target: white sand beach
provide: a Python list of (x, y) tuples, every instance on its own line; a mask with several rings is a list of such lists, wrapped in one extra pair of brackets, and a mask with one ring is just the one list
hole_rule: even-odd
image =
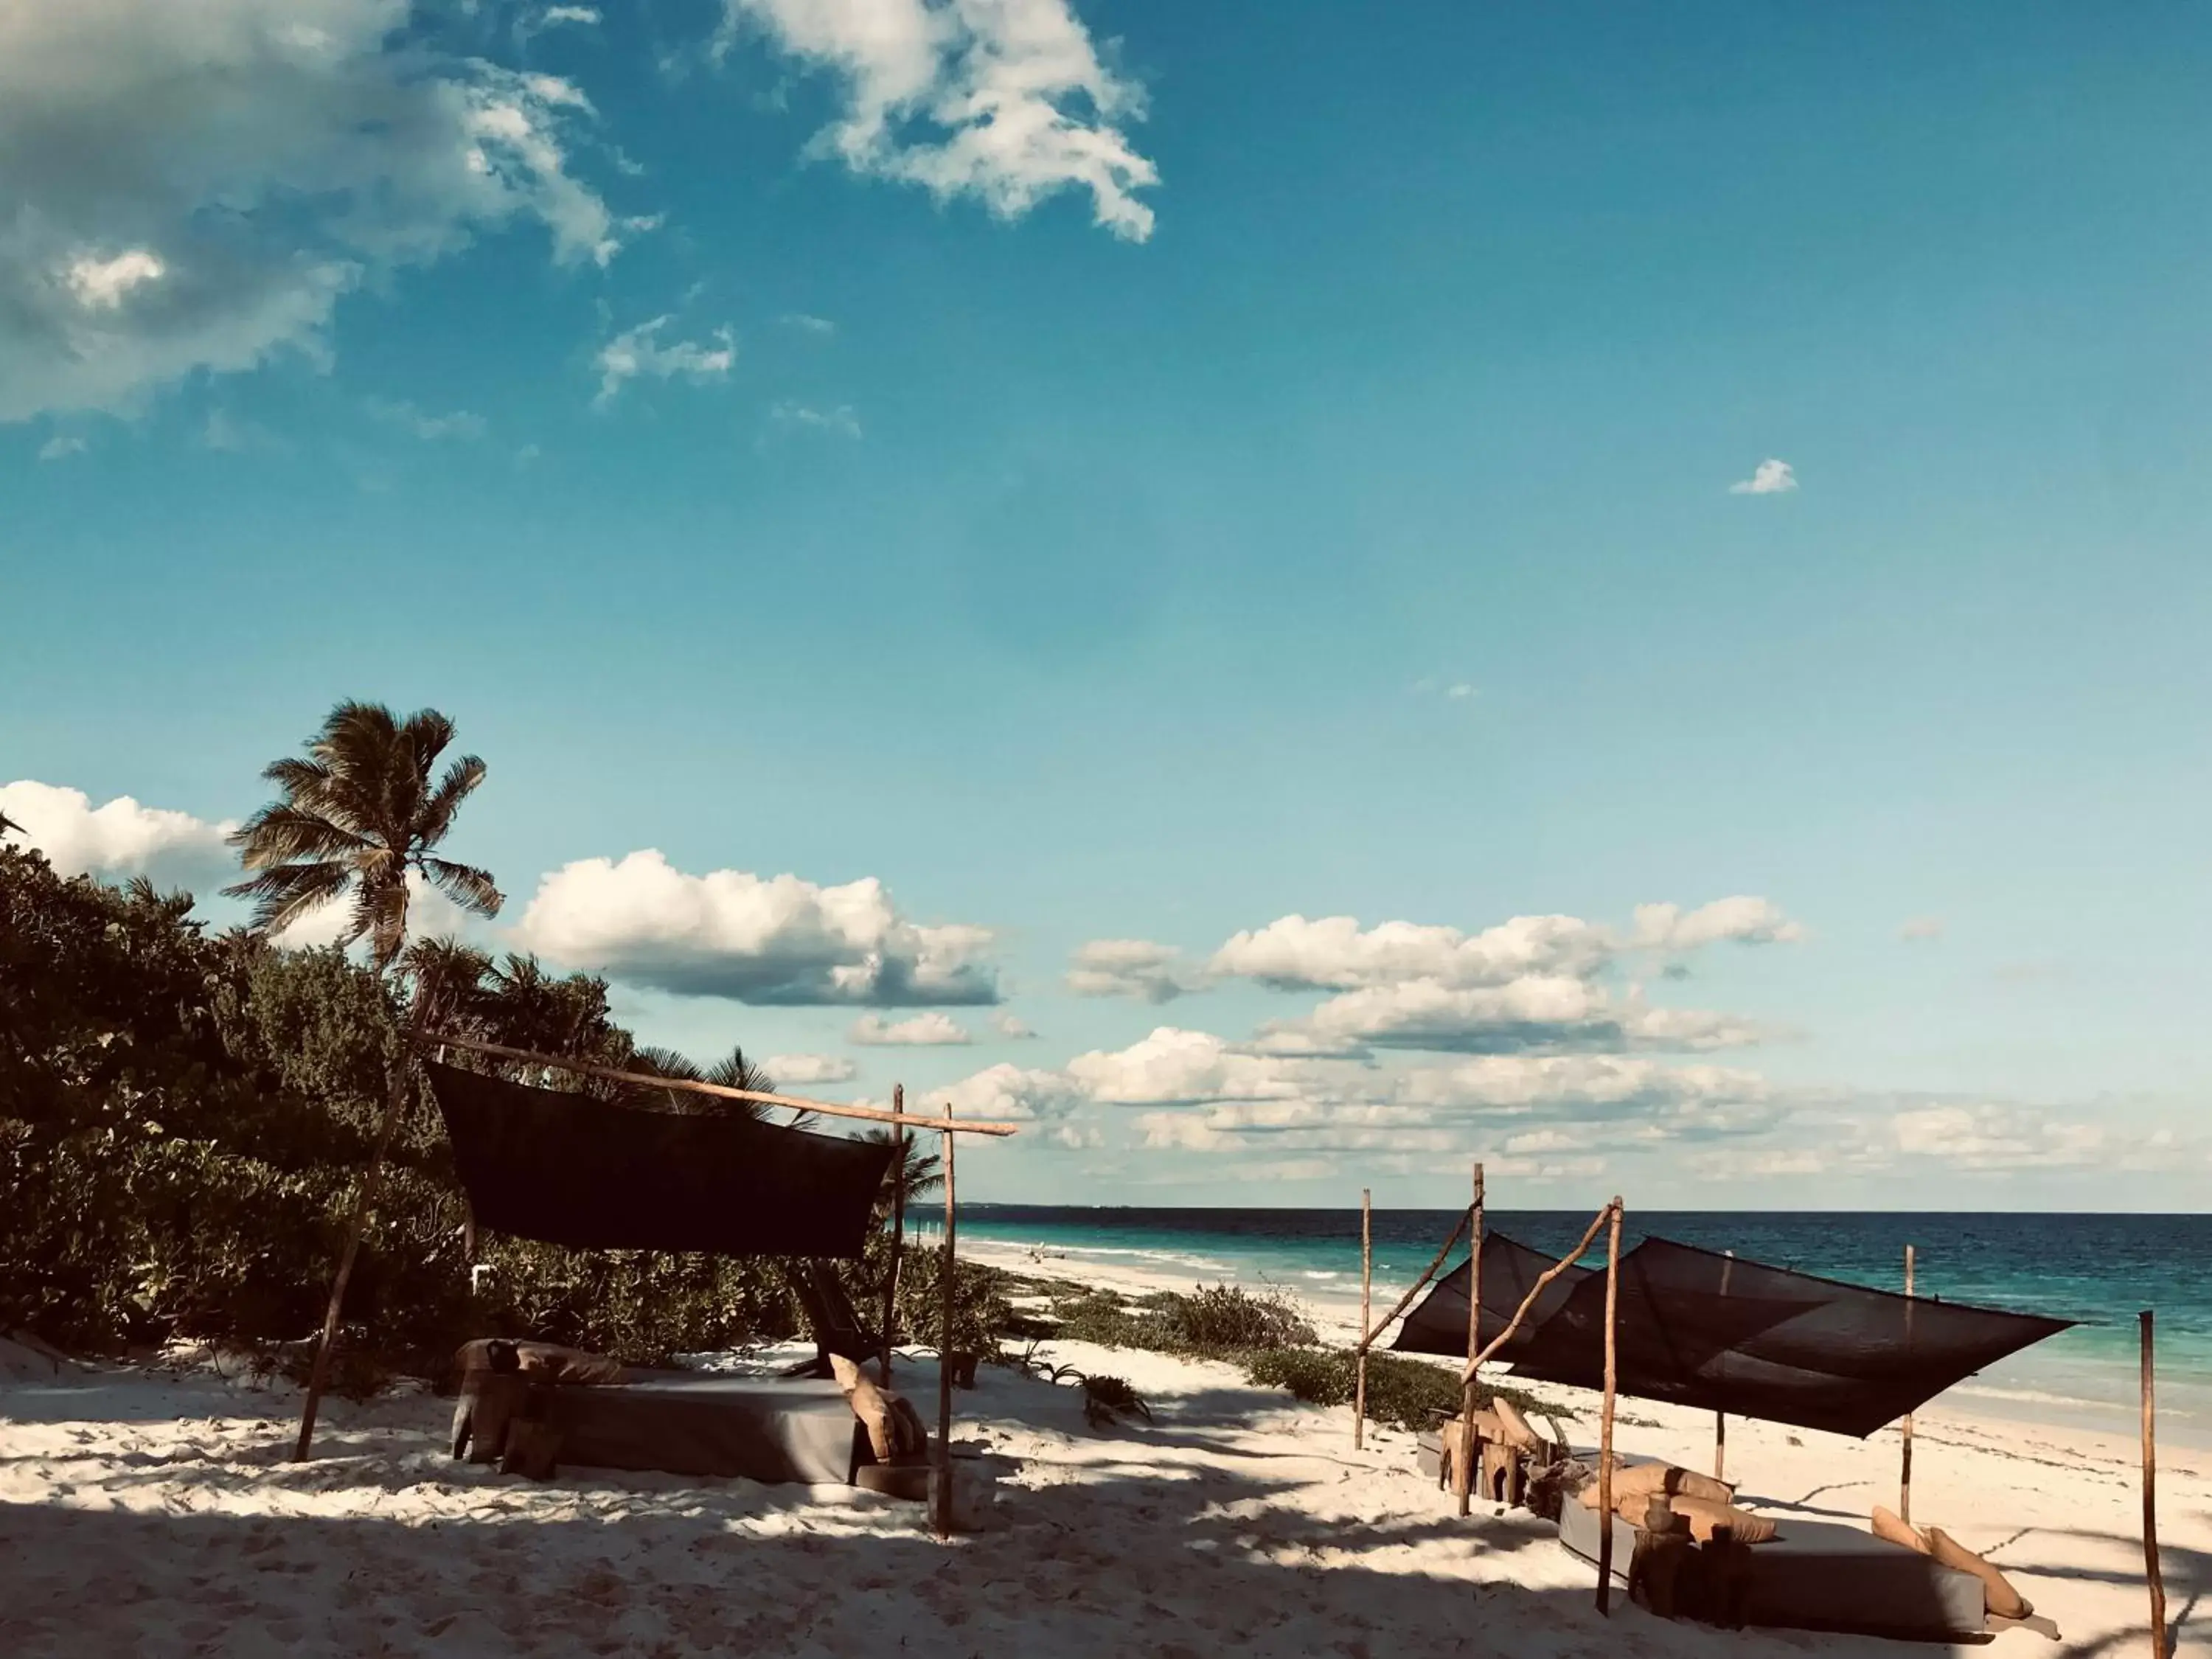
[[(1354, 1453), (1347, 1412), (1308, 1409), (1218, 1364), (1054, 1343), (1052, 1359), (1127, 1377), (1153, 1405), (1155, 1423), (1103, 1431), (1085, 1425), (1076, 1391), (992, 1366), (958, 1399), (956, 1443), (986, 1449), (1000, 1478), (979, 1530), (944, 1545), (929, 1537), (921, 1507), (855, 1491), (566, 1470), (543, 1486), (451, 1462), (443, 1447), (450, 1402), (421, 1394), (331, 1407), (313, 1462), (288, 1462), (295, 1394), (191, 1370), (104, 1370), (0, 1381), (0, 1655), (1619, 1655), (1905, 1653), (1895, 1643), (1799, 1632), (1726, 1632), (1656, 1619), (1617, 1596), (1609, 1621), (1593, 1609), (1594, 1572), (1526, 1512), (1461, 1518), (1416, 1468), (1412, 1436), (1381, 1429)], [(2027, 1658), (2149, 1652), (2133, 1445), (2079, 1432), (1967, 1422), (1939, 1409), (1923, 1419), (1914, 1510), (1998, 1561), (2058, 1633), (2008, 1629), (1989, 1644)], [(1751, 1506), (1774, 1516), (1863, 1517), (1895, 1495), (1896, 1435), (1862, 1442), (1736, 1422), (1729, 1455)], [(2212, 1485), (2198, 1454), (2178, 1452), (2160, 1472), (2166, 1581), (2182, 1654), (2212, 1654), (2196, 1611), (2212, 1571)], [(1632, 1402), (1623, 1446), (1705, 1465), (1710, 1420)], [(936, 1373), (925, 1356), (901, 1364), (896, 1386), (933, 1403)]]

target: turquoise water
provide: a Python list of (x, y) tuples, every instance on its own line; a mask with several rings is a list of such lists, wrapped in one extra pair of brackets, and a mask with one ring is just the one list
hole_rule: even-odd
[[(1881, 1289), (1901, 1290), (1904, 1246), (1915, 1246), (1917, 1294), (2077, 1321), (2080, 1324), (1960, 1383), (1938, 1402), (1954, 1412), (2133, 1431), (2138, 1409), (2138, 1309), (2156, 1310), (2160, 1435), (2190, 1444), (2212, 1446), (2212, 1289), (2203, 1268), (2212, 1252), (2212, 1216), (1630, 1212), (1623, 1246), (1650, 1234)], [(1045, 1267), (1077, 1278), (1085, 1261), (1115, 1261), (1205, 1282), (1279, 1285), (1327, 1310), (1356, 1310), (1359, 1274), (1359, 1216), (1352, 1210), (1160, 1209), (963, 1206), (960, 1224), (966, 1236), (1045, 1250)], [(1420, 1273), (1458, 1218), (1452, 1211), (1376, 1211), (1374, 1269), (1379, 1311)], [(1492, 1211), (1487, 1224), (1542, 1251), (1564, 1252), (1589, 1223), (1588, 1212)]]

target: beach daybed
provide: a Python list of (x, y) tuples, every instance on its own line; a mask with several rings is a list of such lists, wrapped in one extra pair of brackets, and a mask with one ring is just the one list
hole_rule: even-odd
[[(1778, 1520), (1778, 1536), (1750, 1548), (1744, 1619), (1747, 1625), (1835, 1631), (1928, 1639), (1980, 1634), (1987, 1628), (1984, 1584), (1979, 1578), (1850, 1524), (1785, 1517)], [(1561, 1508), (1558, 1534), (1565, 1547), (1592, 1563), (1599, 1559), (1600, 1517), (1594, 1510), (1571, 1500)], [(1616, 1512), (1611, 1558), (1614, 1583), (1626, 1588), (1635, 1546), (1635, 1527)]]

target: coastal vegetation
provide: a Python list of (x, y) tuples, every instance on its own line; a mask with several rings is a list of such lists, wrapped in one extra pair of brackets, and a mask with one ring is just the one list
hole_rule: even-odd
[[(1323, 1344), (1293, 1299), (1280, 1291), (1217, 1284), (1187, 1292), (1156, 1292), (1132, 1300), (1114, 1292), (1057, 1280), (1017, 1281), (1017, 1287), (1048, 1302), (1048, 1314), (1024, 1316), (1022, 1329), (1034, 1340), (1057, 1339), (1226, 1362), (1239, 1367), (1255, 1385), (1284, 1389), (1302, 1402), (1328, 1407), (1352, 1405), (1356, 1395), (1357, 1354), (1352, 1348)], [(1368, 1357), (1367, 1414), (1372, 1420), (1417, 1431), (1459, 1412), (1462, 1391), (1456, 1370), (1418, 1358), (1372, 1352)], [(1477, 1404), (1503, 1396), (1528, 1413), (1568, 1420), (1574, 1415), (1556, 1403), (1525, 1390), (1486, 1379), (1478, 1384)]]
[[(526, 1333), (645, 1364), (674, 1353), (785, 1339), (803, 1330), (801, 1304), (780, 1262), (622, 1251), (580, 1251), (495, 1236), (477, 1240), (433, 1102), (403, 1057), (410, 1025), (639, 1071), (768, 1087), (773, 1081), (738, 1048), (702, 1069), (684, 1055), (641, 1046), (611, 1015), (605, 981), (439, 939), (410, 939), (410, 909), (430, 889), (478, 915), (499, 908), (491, 872), (446, 858), (441, 847), (486, 770), (474, 756), (439, 765), (455, 733), (445, 716), (342, 703), (301, 754), (267, 769), (278, 795), (234, 836), (247, 873), (233, 892), (253, 904), (252, 926), (218, 930), (195, 915), (191, 895), (60, 875), (40, 852), (0, 841), (0, 1328), (21, 1328), (80, 1352), (145, 1351), (179, 1337), (252, 1351), (290, 1367), (320, 1317), (363, 1176), (382, 1147), (383, 1182), (349, 1285), (336, 1386), (357, 1394), (398, 1373), (438, 1376), (458, 1342), (492, 1329)], [(957, 1285), (956, 1337), (987, 1352), (1012, 1311), (989, 1273), (963, 1263)], [(936, 1332), (937, 1258), (915, 1251), (902, 1268), (897, 1311), (905, 1334)], [(856, 1307), (878, 1310), (890, 1251), (884, 1238), (838, 1272)], [(291, 949), (283, 935), (329, 906), (343, 910), (336, 944)], [(910, 1144), (902, 1175), (910, 1200), (933, 1189), (935, 1157)]]

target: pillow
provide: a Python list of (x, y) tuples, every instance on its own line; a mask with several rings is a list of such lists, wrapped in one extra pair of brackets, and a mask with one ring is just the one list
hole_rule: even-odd
[(1522, 1451), (1539, 1450), (1543, 1443), (1513, 1402), (1502, 1396), (1496, 1396), (1492, 1402), (1491, 1410), (1499, 1426), (1498, 1438), (1504, 1443)]
[[(1732, 1486), (1716, 1479), (1664, 1463), (1653, 1462), (1624, 1465), (1616, 1459), (1613, 1472), (1612, 1493), (1617, 1512), (1633, 1518), (1643, 1512), (1642, 1499), (1656, 1493), (1693, 1497), (1722, 1505), (1732, 1504), (1735, 1492)], [(1598, 1485), (1594, 1479), (1583, 1487), (1580, 1497), (1585, 1508), (1595, 1510), (1599, 1501)]]
[(487, 1371), (496, 1373), (518, 1370), (550, 1382), (581, 1384), (612, 1384), (624, 1381), (626, 1368), (611, 1358), (554, 1344), (499, 1339), (481, 1339), (464, 1344), (456, 1354), (456, 1362), (463, 1374)]
[[(1612, 1471), (1611, 1494), (1617, 1512), (1640, 1516), (1645, 1497), (1667, 1492), (1667, 1477), (1674, 1471), (1664, 1463), (1622, 1464), (1616, 1459)], [(1595, 1511), (1600, 1501), (1600, 1480), (1594, 1477), (1582, 1488), (1581, 1500), (1584, 1507)]]
[(1711, 1540), (1717, 1529), (1726, 1528), (1735, 1541), (1748, 1546), (1769, 1541), (1778, 1534), (1774, 1522), (1728, 1504), (1693, 1496), (1674, 1495), (1668, 1500), (1673, 1511), (1687, 1520), (1693, 1537), (1701, 1543)]
[(1876, 1505), (1872, 1513), (1870, 1529), (1875, 1536), (1910, 1549), (1924, 1555), (1930, 1553), (1929, 1541), (1920, 1532), (1887, 1508)]
[(623, 1382), (626, 1368), (611, 1358), (560, 1345), (528, 1341), (514, 1343), (521, 1369), (526, 1373), (543, 1376), (552, 1382), (582, 1385), (611, 1385)]
[(1990, 1613), (2008, 1619), (2020, 1620), (2031, 1616), (2033, 1607), (2010, 1583), (2002, 1571), (1978, 1555), (1965, 1548), (1940, 1528), (1932, 1526), (1925, 1529), (1929, 1552), (1939, 1564), (1975, 1575), (1984, 1582), (1985, 1605)]
[(893, 1415), (896, 1449), (900, 1455), (906, 1456), (926, 1454), (928, 1447), (927, 1431), (915, 1407), (902, 1395), (891, 1395), (888, 1396)]
[(912, 1405), (895, 1395), (877, 1386), (856, 1362), (836, 1353), (830, 1357), (834, 1377), (845, 1393), (855, 1415), (866, 1430), (872, 1454), (879, 1463), (890, 1463), (897, 1455), (926, 1449), (927, 1434)]

